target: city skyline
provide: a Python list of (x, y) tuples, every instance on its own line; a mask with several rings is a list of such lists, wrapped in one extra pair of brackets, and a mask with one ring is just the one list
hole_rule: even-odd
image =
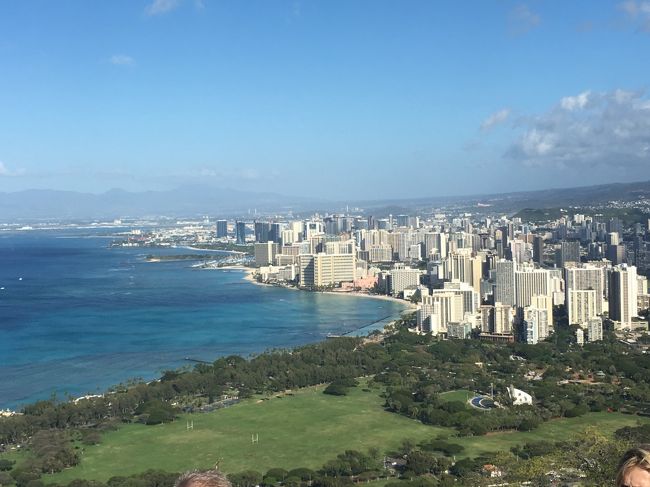
[(316, 197), (374, 199), (388, 192), (396, 197), (481, 194), (650, 179), (650, 103), (647, 92), (648, 69), (640, 59), (650, 43), (648, 2), (573, 2), (563, 5), (538, 2), (409, 3), (375, 2), (289, 2), (240, 4), (214, 1), (145, 0), (107, 4), (24, 2), (0, 6), (0, 110), (0, 192), (44, 188), (100, 193), (116, 186), (131, 191), (161, 190), (199, 182), (219, 187)]

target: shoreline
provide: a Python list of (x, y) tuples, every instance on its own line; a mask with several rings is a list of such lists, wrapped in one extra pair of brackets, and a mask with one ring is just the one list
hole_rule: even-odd
[[(356, 291), (311, 291), (292, 286), (280, 285), (259, 282), (255, 279), (256, 269), (240, 265), (232, 265), (215, 268), (211, 270), (237, 270), (245, 273), (242, 279), (257, 286), (274, 287), (288, 290), (330, 295), (337, 296), (345, 296), (357, 298), (366, 298), (391, 302), (403, 305), (404, 309), (400, 311), (400, 318), (404, 313), (416, 311), (417, 306), (409, 301), (385, 295), (380, 295), (364, 293)], [(385, 324), (381, 329), (382, 335), (386, 330), (386, 328), (394, 324), (398, 319), (393, 319)], [(348, 333), (352, 333), (369, 326), (371, 326), (375, 323), (370, 323), (360, 328)]]
[(416, 310), (417, 306), (409, 301), (386, 295), (372, 294), (355, 291), (311, 291), (293, 286), (277, 285), (266, 283), (258, 282), (254, 277), (256, 270), (245, 266), (225, 266), (218, 268), (221, 269), (239, 270), (247, 272), (243, 279), (256, 285), (280, 288), (297, 291), (308, 292), (318, 294), (324, 294), (338, 296), (348, 296), (374, 299), (398, 303), (404, 305), (407, 310)]
[[(392, 301), (400, 304), (404, 307), (391, 316), (373, 323), (371, 318), (362, 326), (341, 334), (340, 336), (357, 336), (362, 339), (375, 341), (385, 337), (389, 327), (405, 314), (414, 309), (414, 305), (410, 302), (387, 296), (373, 295), (355, 292), (316, 291), (317, 293), (342, 296), (348, 296), (360, 298), (368, 298), (386, 301)], [(209, 270), (222, 270), (243, 272), (242, 279), (258, 286), (280, 287), (284, 289), (296, 291), (313, 292), (295, 287), (281, 286), (257, 282), (255, 278), (256, 270), (243, 265), (233, 264)], [(110, 394), (110, 388), (116, 384), (111, 384), (105, 387), (100, 387), (101, 393), (79, 390), (70, 401), (79, 401), (98, 396)], [(26, 405), (31, 404), (39, 399), (32, 400), (17, 400), (4, 404), (3, 407), (8, 408), (10, 412), (18, 413)], [(155, 381), (160, 379), (161, 375), (155, 372), (150, 375), (146, 375), (142, 380), (147, 381)], [(330, 337), (323, 336), (314, 341), (310, 340), (306, 343), (318, 343), (326, 340)], [(370, 337), (370, 333), (378, 331), (379, 335)], [(250, 357), (246, 354), (241, 354), (245, 359)]]

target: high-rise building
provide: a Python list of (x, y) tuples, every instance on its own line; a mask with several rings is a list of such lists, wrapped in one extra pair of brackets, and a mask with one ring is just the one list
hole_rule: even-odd
[(460, 296), (462, 305), (461, 315), (469, 314), (474, 315), (479, 312), (480, 302), (480, 298), (479, 293), (474, 290), (473, 287), (466, 283), (462, 282), (444, 282), (444, 289), (435, 289), (431, 291), (431, 296), (434, 296), (438, 294), (443, 294), (451, 292)]
[(283, 224), (275, 222), (270, 224), (270, 228), (268, 236), (269, 240), (276, 243), (282, 243), (282, 238)]
[(602, 301), (602, 297), (597, 296), (597, 292), (592, 289), (588, 289), (584, 290), (567, 290), (567, 311), (569, 318), (569, 324), (577, 324), (581, 325), (589, 320), (598, 316), (596, 303), (598, 300)]
[(514, 262), (505, 260), (501, 260), (496, 262), (495, 268), (496, 282), (494, 294), (494, 301), (499, 302), (505, 305), (512, 306), (515, 304), (515, 272), (516, 266)]
[[(535, 306), (534, 300), (544, 300), (544, 306), (547, 311), (548, 329), (552, 329), (553, 323), (553, 291), (550, 271), (545, 269), (538, 269), (531, 265), (525, 265), (517, 268), (515, 272), (515, 306), (521, 309), (530, 306)], [(547, 336), (542, 334), (541, 339)]]
[(626, 248), (624, 243), (608, 245), (607, 250), (607, 259), (611, 261), (613, 265), (618, 265), (623, 264), (626, 260)]
[(580, 263), (580, 241), (562, 241), (559, 247), (556, 251), (556, 265), (561, 268), (565, 266), (567, 262), (573, 262)]
[(471, 337), (472, 326), (470, 322), (464, 321), (459, 323), (452, 322), (448, 323), (447, 328), (448, 329), (447, 333), (449, 338), (466, 339)]
[(522, 240), (518, 239), (513, 239), (515, 240), (510, 241), (510, 252), (512, 256), (512, 260), (518, 263), (524, 263), (529, 262), (532, 258), (532, 249), (530, 244)]
[(236, 234), (236, 240), (237, 244), (245, 244), (246, 240), (246, 223), (242, 221), (237, 221), (235, 226)]
[(265, 243), (269, 241), (270, 223), (268, 222), (262, 222), (256, 221), (254, 223), (254, 227), (255, 241), (261, 243)]
[(228, 233), (228, 224), (227, 220), (217, 220), (216, 225), (216, 234), (217, 238), (220, 238), (227, 237)]
[(481, 321), (481, 332), (484, 333), (499, 335), (511, 335), (513, 319), (512, 307), (511, 307), (498, 302), (493, 305), (483, 305), (480, 307)]
[(549, 326), (549, 321), (548, 310), (544, 308), (540, 308), (536, 306), (529, 306), (524, 308), (523, 331), (523, 337), (528, 344), (536, 344), (540, 340), (544, 338), (544, 330), (548, 330)]
[(292, 244), (298, 240), (293, 230), (289, 229), (286, 229), (281, 231), (281, 244), (284, 245), (288, 245)]
[(482, 273), (482, 262), (481, 257), (473, 256), (471, 249), (460, 249), (449, 253), (444, 262), (444, 277), (446, 280), (466, 283), (472, 286), (478, 292), (480, 292), (480, 285)]
[(533, 262), (540, 264), (543, 262), (544, 244), (544, 239), (540, 236), (534, 236), (533, 241)]
[(303, 240), (305, 233), (304, 225), (302, 221), (291, 221), (289, 225), (289, 229), (293, 232), (293, 242), (299, 242)]
[(354, 253), (346, 254), (331, 254), (320, 253), (316, 254), (307, 254), (299, 256), (299, 284), (301, 287), (312, 288), (324, 287), (337, 285), (343, 282), (351, 282), (355, 280), (356, 276), (356, 257)]
[(354, 253), (356, 250), (356, 243), (352, 240), (337, 240), (333, 241), (325, 242), (324, 247), (324, 252), (327, 254), (345, 254)]
[(599, 341), (603, 339), (603, 319), (600, 317), (589, 319), (586, 325), (587, 327), (587, 338), (588, 342)]
[(623, 264), (614, 267), (609, 274), (609, 317), (616, 322), (618, 328), (630, 328), (632, 325), (632, 318), (637, 316), (637, 280), (636, 267)]
[(451, 322), (460, 322), (464, 319), (463, 308), (463, 300), (461, 295), (453, 292), (440, 292), (427, 296), (423, 296), (416, 315), (419, 330), (435, 334), (447, 332), (447, 325)]
[(388, 244), (379, 244), (375, 245), (368, 246), (369, 258), (369, 262), (391, 262), (393, 259), (393, 254), (392, 247)]
[(324, 227), (323, 222), (319, 221), (312, 221), (305, 222), (304, 235), (304, 240), (310, 240), (313, 236), (320, 235), (324, 233)]
[(623, 233), (623, 228), (622, 223), (620, 219), (616, 217), (613, 217), (608, 221), (607, 226), (607, 231), (610, 233), (618, 233), (619, 235)]
[(397, 226), (400, 227), (409, 227), (409, 216), (407, 215), (397, 215), (396, 220), (397, 218)]
[(538, 310), (542, 310), (546, 313), (541, 314), (541, 319), (537, 322), (538, 332), (538, 339), (541, 340), (545, 339), (553, 333), (553, 310), (552, 297), (548, 295), (532, 296), (530, 307)]
[(514, 300), (516, 306), (521, 307), (530, 306), (532, 297), (541, 295), (546, 296), (550, 295), (550, 274), (548, 270), (535, 268), (530, 265), (518, 267), (515, 272), (515, 279)]
[(428, 232), (424, 234), (424, 238), (425, 256), (430, 259), (432, 255), (437, 254), (441, 258), (445, 258), (447, 255), (447, 233), (432, 232)]
[[(602, 267), (587, 263), (577, 266), (570, 266), (564, 269), (566, 298), (565, 302), (567, 309), (570, 324), (582, 324), (585, 320), (602, 314), (603, 310), (605, 291), (605, 274)], [(573, 292), (586, 290), (593, 290), (593, 312), (591, 309), (591, 297), (578, 293)], [(578, 304), (572, 303), (574, 299), (580, 299), (582, 303)], [(587, 308), (583, 308), (586, 304)]]
[(279, 252), (279, 245), (271, 241), (263, 243), (254, 243), (254, 252), (255, 264), (258, 266), (266, 266), (274, 263), (276, 256)]
[(420, 284), (420, 280), (422, 273), (419, 269), (415, 269), (401, 265), (394, 265), (396, 266), (387, 273), (387, 292), (394, 296), (398, 295), (408, 288), (417, 286)]

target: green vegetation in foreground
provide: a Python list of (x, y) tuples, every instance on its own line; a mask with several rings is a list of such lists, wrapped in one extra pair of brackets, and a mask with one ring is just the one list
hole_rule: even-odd
[[(293, 395), (275, 396), (268, 400), (251, 399), (235, 406), (210, 413), (181, 415), (176, 422), (153, 426), (131, 424), (104, 435), (100, 445), (85, 448), (80, 465), (50, 476), (43, 476), (44, 481), (64, 484), (76, 478), (94, 479), (104, 481), (115, 475), (127, 475), (155, 468), (173, 471), (212, 467), (219, 461), (220, 468), (229, 473), (252, 469), (264, 471), (275, 466), (288, 469), (299, 467), (320, 468), (324, 462), (349, 449), (366, 451), (373, 447), (385, 449), (396, 448), (404, 440), (418, 441), (453, 432), (447, 428), (427, 426), (415, 421), (383, 410), (383, 399), (379, 397), (379, 388), (366, 393), (360, 388), (350, 389), (347, 396), (335, 396), (323, 394), (323, 387), (311, 387), (297, 391)], [(252, 445), (251, 434), (259, 434), (259, 444)], [(194, 430), (187, 431), (187, 420), (194, 421)]]
[(646, 418), (618, 413), (597, 412), (574, 418), (558, 418), (543, 423), (533, 431), (527, 432), (514, 432), (490, 433), (484, 436), (477, 436), (451, 439), (451, 442), (462, 445), (465, 449), (459, 456), (464, 457), (474, 457), (484, 454), (492, 454), (498, 451), (508, 451), (513, 446), (542, 441), (558, 441), (572, 439), (589, 428), (597, 428), (599, 433), (611, 437), (616, 430), (626, 426), (634, 426), (640, 423), (648, 422)]
[[(360, 387), (351, 389), (346, 397), (322, 394), (323, 387), (310, 387), (285, 396), (273, 396), (270, 400), (251, 399), (232, 407), (205, 414), (183, 415), (174, 423), (151, 426), (131, 424), (104, 435), (102, 444), (85, 448), (80, 465), (57, 474), (42, 477), (47, 482), (67, 483), (76, 478), (94, 479), (104, 481), (115, 475), (127, 475), (155, 468), (173, 471), (210, 467), (219, 462), (220, 468), (229, 473), (252, 469), (263, 471), (275, 467), (290, 469), (299, 467), (318, 468), (327, 460), (346, 450), (352, 449), (367, 451), (373, 447), (389, 450), (398, 447), (405, 438), (414, 443), (440, 436), (452, 436), (454, 429), (431, 426), (383, 410), (383, 399), (378, 396), (379, 388), (365, 393)], [(465, 447), (461, 457), (474, 457), (482, 453), (509, 450), (512, 446), (535, 441), (568, 439), (590, 426), (597, 426), (601, 432), (609, 434), (621, 427), (636, 425), (641, 418), (617, 413), (591, 413), (581, 417), (558, 419), (543, 424), (533, 432), (504, 432), (475, 437), (449, 439)], [(451, 391), (447, 396), (467, 395), (467, 391)], [(259, 434), (259, 444), (251, 444), (251, 434)], [(187, 431), (187, 420), (194, 421), (194, 430)]]

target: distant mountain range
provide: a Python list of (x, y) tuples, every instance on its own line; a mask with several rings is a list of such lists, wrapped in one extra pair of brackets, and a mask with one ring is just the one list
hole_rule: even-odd
[(52, 190), (30, 190), (8, 193), (0, 193), (0, 218), (4, 221), (16, 219), (55, 219), (59, 220), (82, 219), (105, 219), (156, 216), (185, 217), (207, 215), (224, 215), (245, 214), (258, 208), (277, 211), (292, 209), (298, 210), (313, 207), (321, 204), (318, 200), (284, 196), (279, 194), (246, 192), (229, 189), (220, 189), (207, 186), (184, 186), (173, 190), (161, 191), (130, 192), (119, 189), (115, 189), (99, 194)]
[(166, 191), (131, 192), (115, 189), (99, 194), (52, 190), (30, 190), (8, 193), (0, 193), (0, 217), (1, 221), (51, 219), (63, 220), (82, 219), (105, 219), (152, 216), (193, 217), (204, 215), (245, 215), (257, 210), (263, 213), (292, 211), (302, 213), (316, 210), (325, 211), (339, 211), (347, 205), (363, 208), (379, 216), (383, 213), (402, 213), (418, 208), (428, 208), (451, 204), (470, 207), (488, 205), (497, 211), (514, 212), (524, 208), (545, 208), (569, 206), (582, 206), (616, 200), (630, 201), (645, 197), (650, 199), (650, 181), (629, 183), (616, 183), (592, 186), (482, 195), (448, 197), (436, 196), (408, 199), (352, 201), (347, 202), (290, 196), (271, 193), (261, 193), (215, 188), (207, 186), (185, 186)]

